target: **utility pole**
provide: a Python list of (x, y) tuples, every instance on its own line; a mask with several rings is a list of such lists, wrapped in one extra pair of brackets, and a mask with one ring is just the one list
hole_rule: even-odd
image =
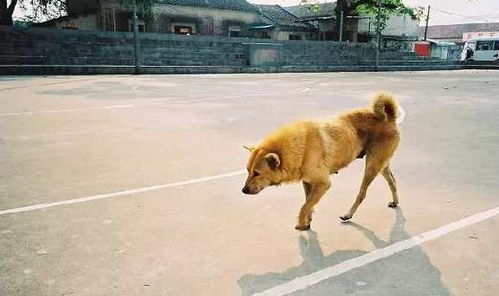
[(376, 25), (377, 37), (376, 46), (375, 65), (375, 71), (377, 72), (379, 68), (380, 49), (381, 43), (381, 14), (382, 0), (378, 0), (378, 9), (376, 18), (377, 20)]
[(343, 40), (343, 30), (344, 16), (344, 12), (345, 11), (341, 10), (340, 15), (340, 23), (339, 38), (339, 42), (342, 42)]
[(370, 36), (371, 32), (370, 33), (371, 27), (371, 18), (369, 18), (368, 25), (368, 33), (367, 35), (368, 41), (370, 40)]
[(428, 5), (428, 7), (426, 21), (425, 27), (424, 40), (425, 42), (427, 39), (427, 35), (428, 27), (430, 12), (430, 5)]
[(140, 49), (139, 38), (138, 34), (139, 34), (138, 22), (137, 9), (137, 5), (136, 0), (134, 0), (133, 3), (133, 27), (134, 47), (135, 68), (135, 74), (141, 74), (141, 58)]

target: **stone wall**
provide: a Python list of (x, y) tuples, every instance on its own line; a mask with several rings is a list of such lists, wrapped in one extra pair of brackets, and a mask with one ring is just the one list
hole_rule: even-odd
[[(244, 67), (249, 65), (248, 50), (248, 44), (263, 43), (282, 43), (281, 66), (305, 66), (354, 65), (372, 64), (374, 57), (374, 48), (368, 44), (308, 41), (284, 41), (206, 36), (186, 36), (169, 34), (141, 33), (141, 47), (143, 55), (142, 64), (153, 66), (223, 66)], [(29, 28), (25, 29), (5, 27), (0, 27), (0, 40), (2, 40), (0, 48), (0, 65), (133, 65), (134, 61), (133, 50), (133, 33), (62, 30), (42, 28)]]
[(372, 65), (375, 58), (375, 48), (370, 44), (362, 43), (358, 43), (319, 41), (287, 41), (283, 43), (283, 64), (286, 66), (323, 66), (346, 65)]

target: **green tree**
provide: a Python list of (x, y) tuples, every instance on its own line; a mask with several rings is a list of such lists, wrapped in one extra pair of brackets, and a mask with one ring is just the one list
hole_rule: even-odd
[[(335, 12), (336, 22), (336, 28), (339, 28), (341, 21), (345, 24), (346, 22), (347, 16), (362, 14), (372, 17), (374, 19), (379, 18), (379, 29), (382, 30), (386, 27), (389, 17), (393, 15), (407, 15), (415, 20), (419, 20), (423, 12), (423, 7), (417, 7), (413, 8), (405, 5), (402, 0), (337, 0)], [(310, 0), (302, 0), (302, 4), (314, 4), (318, 1)], [(319, 5), (313, 5), (311, 9), (320, 9)], [(339, 29), (337, 29), (336, 32), (336, 39), (339, 40)], [(378, 8), (378, 1), (382, 1), (381, 9)], [(346, 30), (343, 30), (343, 35), (346, 34)], [(345, 35), (341, 38), (345, 40)], [(343, 20), (340, 16), (343, 15)], [(379, 11), (379, 17), (378, 14), (378, 9)]]
[(7, 4), (7, 0), (0, 0), (0, 25), (5, 25), (12, 26), (13, 24), (12, 16), (16, 7), (17, 3), (17, 0), (13, 0), (8, 3)]
[(152, 9), (153, 5), (159, 2), (161, 0), (121, 0), (121, 4), (124, 5), (131, 7), (134, 3), (134, 1), (137, 5), (137, 8), (140, 15), (140, 18), (147, 19), (152, 17)]
[[(23, 16), (21, 20), (29, 22), (38, 22), (63, 16), (66, 14), (66, 0), (0, 0), (0, 25), (13, 26), (13, 13), (18, 6), (23, 12)], [(151, 16), (151, 7), (160, 0), (136, 0), (140, 14), (145, 17)], [(121, 3), (125, 5), (132, 5), (134, 1), (132, 0), (121, 0)]]
[(66, 12), (66, 1), (64, 0), (0, 0), (0, 25), (13, 26), (13, 13), (18, 6), (22, 9), (25, 14), (22, 19), (26, 21), (37, 21), (63, 16)]

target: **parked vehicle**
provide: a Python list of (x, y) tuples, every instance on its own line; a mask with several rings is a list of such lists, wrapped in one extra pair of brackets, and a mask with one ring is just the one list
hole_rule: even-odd
[(499, 37), (479, 37), (468, 40), (465, 44), (463, 50), (461, 54), (461, 61), (484, 61), (499, 62)]

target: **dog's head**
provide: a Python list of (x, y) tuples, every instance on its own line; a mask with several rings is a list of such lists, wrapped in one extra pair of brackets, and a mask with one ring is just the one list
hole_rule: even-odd
[(252, 195), (257, 194), (265, 188), (269, 186), (281, 184), (281, 160), (278, 153), (266, 150), (262, 148), (254, 148), (244, 147), (249, 150), (251, 154), (247, 165), (248, 175), (244, 188), (242, 190), (243, 193)]

